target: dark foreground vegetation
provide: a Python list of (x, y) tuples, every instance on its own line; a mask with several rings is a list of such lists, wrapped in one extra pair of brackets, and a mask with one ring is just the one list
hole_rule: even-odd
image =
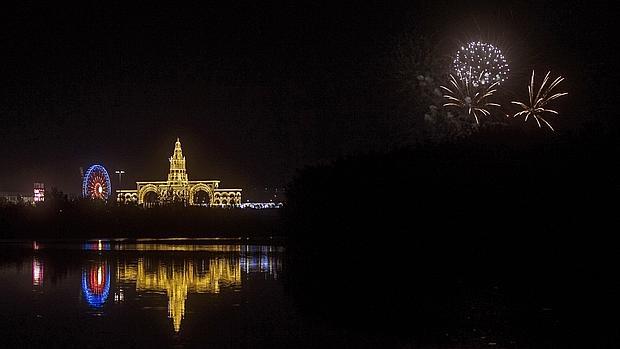
[(60, 198), (36, 207), (15, 205), (0, 207), (0, 238), (75, 238), (79, 239), (96, 238), (112, 238), (119, 237), (130, 238), (199, 237), (235, 238), (240, 237), (267, 238), (276, 234), (279, 217), (277, 210), (229, 209), (196, 207), (168, 206), (145, 209), (137, 206), (120, 206), (85, 200), (70, 201)]
[(300, 307), (320, 321), (330, 322), (355, 331), (438, 347), (488, 347), (608, 347), (620, 339), (617, 321), (607, 321), (617, 316), (620, 292), (617, 262), (620, 250), (614, 242), (617, 232), (618, 154), (615, 142), (608, 139), (584, 139), (511, 142), (502, 134), (446, 145), (429, 145), (382, 154), (356, 156), (302, 170), (289, 188), (284, 224), (289, 235), (288, 255), (288, 288), (295, 295)]

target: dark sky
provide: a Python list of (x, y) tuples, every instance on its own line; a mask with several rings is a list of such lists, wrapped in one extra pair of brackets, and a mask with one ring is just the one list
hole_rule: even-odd
[[(390, 128), (382, 118), (389, 112), (392, 92), (381, 79), (389, 75), (387, 62), (399, 36), (408, 31), (414, 36), (431, 33), (448, 47), (464, 40), (486, 37), (504, 41), (515, 57), (531, 65), (542, 60), (559, 69), (573, 81), (604, 71), (596, 50), (603, 48), (610, 9), (586, 3), (526, 1), (477, 3), (468, 2), (455, 6), (453, 1), (408, 1), (398, 2), (381, 1), (344, 4), (311, 1), (235, 3), (224, 1), (198, 7), (182, 5), (114, 6), (104, 2), (68, 6), (21, 4), (2, 10), (0, 85), (0, 191), (30, 191), (35, 180), (71, 193), (78, 193), (80, 184), (79, 168), (94, 163), (104, 164), (110, 172), (120, 168), (127, 170), (125, 181), (165, 179), (175, 138), (181, 137), (190, 179), (221, 179), (224, 187), (280, 186), (286, 183), (300, 166), (359, 150), (377, 149), (389, 144)], [(577, 91), (588, 87), (566, 84)]]

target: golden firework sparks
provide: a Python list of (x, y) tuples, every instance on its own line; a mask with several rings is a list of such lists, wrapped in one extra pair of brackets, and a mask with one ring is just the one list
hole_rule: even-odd
[(567, 92), (556, 93), (552, 94), (552, 90), (560, 84), (565, 79), (560, 76), (557, 77), (551, 84), (547, 85), (548, 80), (549, 82), (550, 70), (546, 75), (537, 93), (534, 96), (535, 85), (534, 81), (535, 73), (533, 70), (530, 82), (528, 86), (529, 100), (529, 104), (517, 101), (513, 101), (510, 103), (520, 106), (523, 110), (516, 113), (512, 116), (515, 117), (525, 115), (525, 120), (526, 122), (531, 115), (536, 120), (539, 127), (541, 127), (541, 119), (553, 132), (554, 130), (550, 123), (542, 117), (545, 113), (549, 113), (557, 115), (559, 114), (557, 111), (546, 108), (547, 104), (553, 100), (568, 94)]
[[(497, 91), (495, 88), (499, 83), (499, 81), (486, 85), (475, 85), (467, 78), (462, 78), (458, 80), (450, 73), (450, 80), (451, 88), (444, 86), (440, 86), (446, 93), (443, 97), (447, 99), (447, 103), (443, 104), (444, 107), (452, 106), (466, 110), (468, 115), (473, 116), (477, 124), (479, 124), (479, 116), (490, 116), (489, 106), (501, 107), (496, 103), (488, 102), (487, 99)], [(483, 71), (478, 75), (478, 82), (482, 77)]]

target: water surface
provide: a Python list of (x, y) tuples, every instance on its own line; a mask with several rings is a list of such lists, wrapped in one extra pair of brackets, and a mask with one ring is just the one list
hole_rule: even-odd
[[(403, 259), (369, 250), (359, 251), (367, 263), (353, 264), (346, 258), (311, 258), (312, 277), (285, 263), (286, 248), (277, 245), (229, 244), (219, 240), (169, 239), (161, 240), (21, 241), (0, 241), (0, 348), (58, 347), (63, 348), (275, 348), (529, 348), (580, 347), (561, 343), (573, 343), (573, 337), (585, 337), (589, 347), (601, 347), (592, 341), (615, 343), (601, 325), (603, 313), (612, 313), (615, 304), (603, 296), (617, 294), (612, 276), (600, 288), (597, 298), (575, 297), (569, 292), (579, 285), (566, 289), (554, 279), (523, 277), (481, 285), (474, 280), (457, 287), (420, 273), (430, 266), (409, 266), (406, 274), (391, 261)], [(586, 336), (584, 326), (592, 323), (597, 337)], [(316, 317), (312, 309), (327, 311), (327, 317)], [(612, 321), (606, 327), (615, 328), (618, 322)], [(595, 301), (607, 306), (595, 307)]]
[(284, 292), (280, 278), (284, 248), (272, 245), (215, 244), (211, 241), (164, 240), (131, 242), (96, 240), (80, 242), (5, 242), (0, 245), (0, 305), (3, 346), (12, 347), (66, 346), (73, 347), (207, 347), (249, 347), (292, 344), (304, 335), (294, 333), (298, 319), (293, 307)]

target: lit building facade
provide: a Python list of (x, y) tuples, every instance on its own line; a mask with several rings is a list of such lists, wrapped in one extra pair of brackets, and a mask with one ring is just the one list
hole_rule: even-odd
[(34, 183), (34, 187), (33, 191), (34, 197), (34, 202), (43, 202), (45, 198), (45, 190), (44, 183)]
[(239, 206), (241, 203), (241, 193), (242, 189), (225, 189), (219, 188), (220, 180), (194, 180), (190, 181), (186, 169), (186, 159), (183, 155), (180, 141), (177, 139), (172, 156), (169, 158), (170, 166), (170, 170), (166, 181), (136, 181), (137, 189), (133, 190), (117, 190), (117, 201), (121, 203), (134, 203), (139, 205), (150, 206), (173, 203), (181, 203), (191, 205), (224, 207)]
[(26, 193), (14, 192), (0, 192), (0, 205), (5, 204), (11, 204), (15, 205), (26, 204), (33, 204), (34, 200), (33, 196)]

